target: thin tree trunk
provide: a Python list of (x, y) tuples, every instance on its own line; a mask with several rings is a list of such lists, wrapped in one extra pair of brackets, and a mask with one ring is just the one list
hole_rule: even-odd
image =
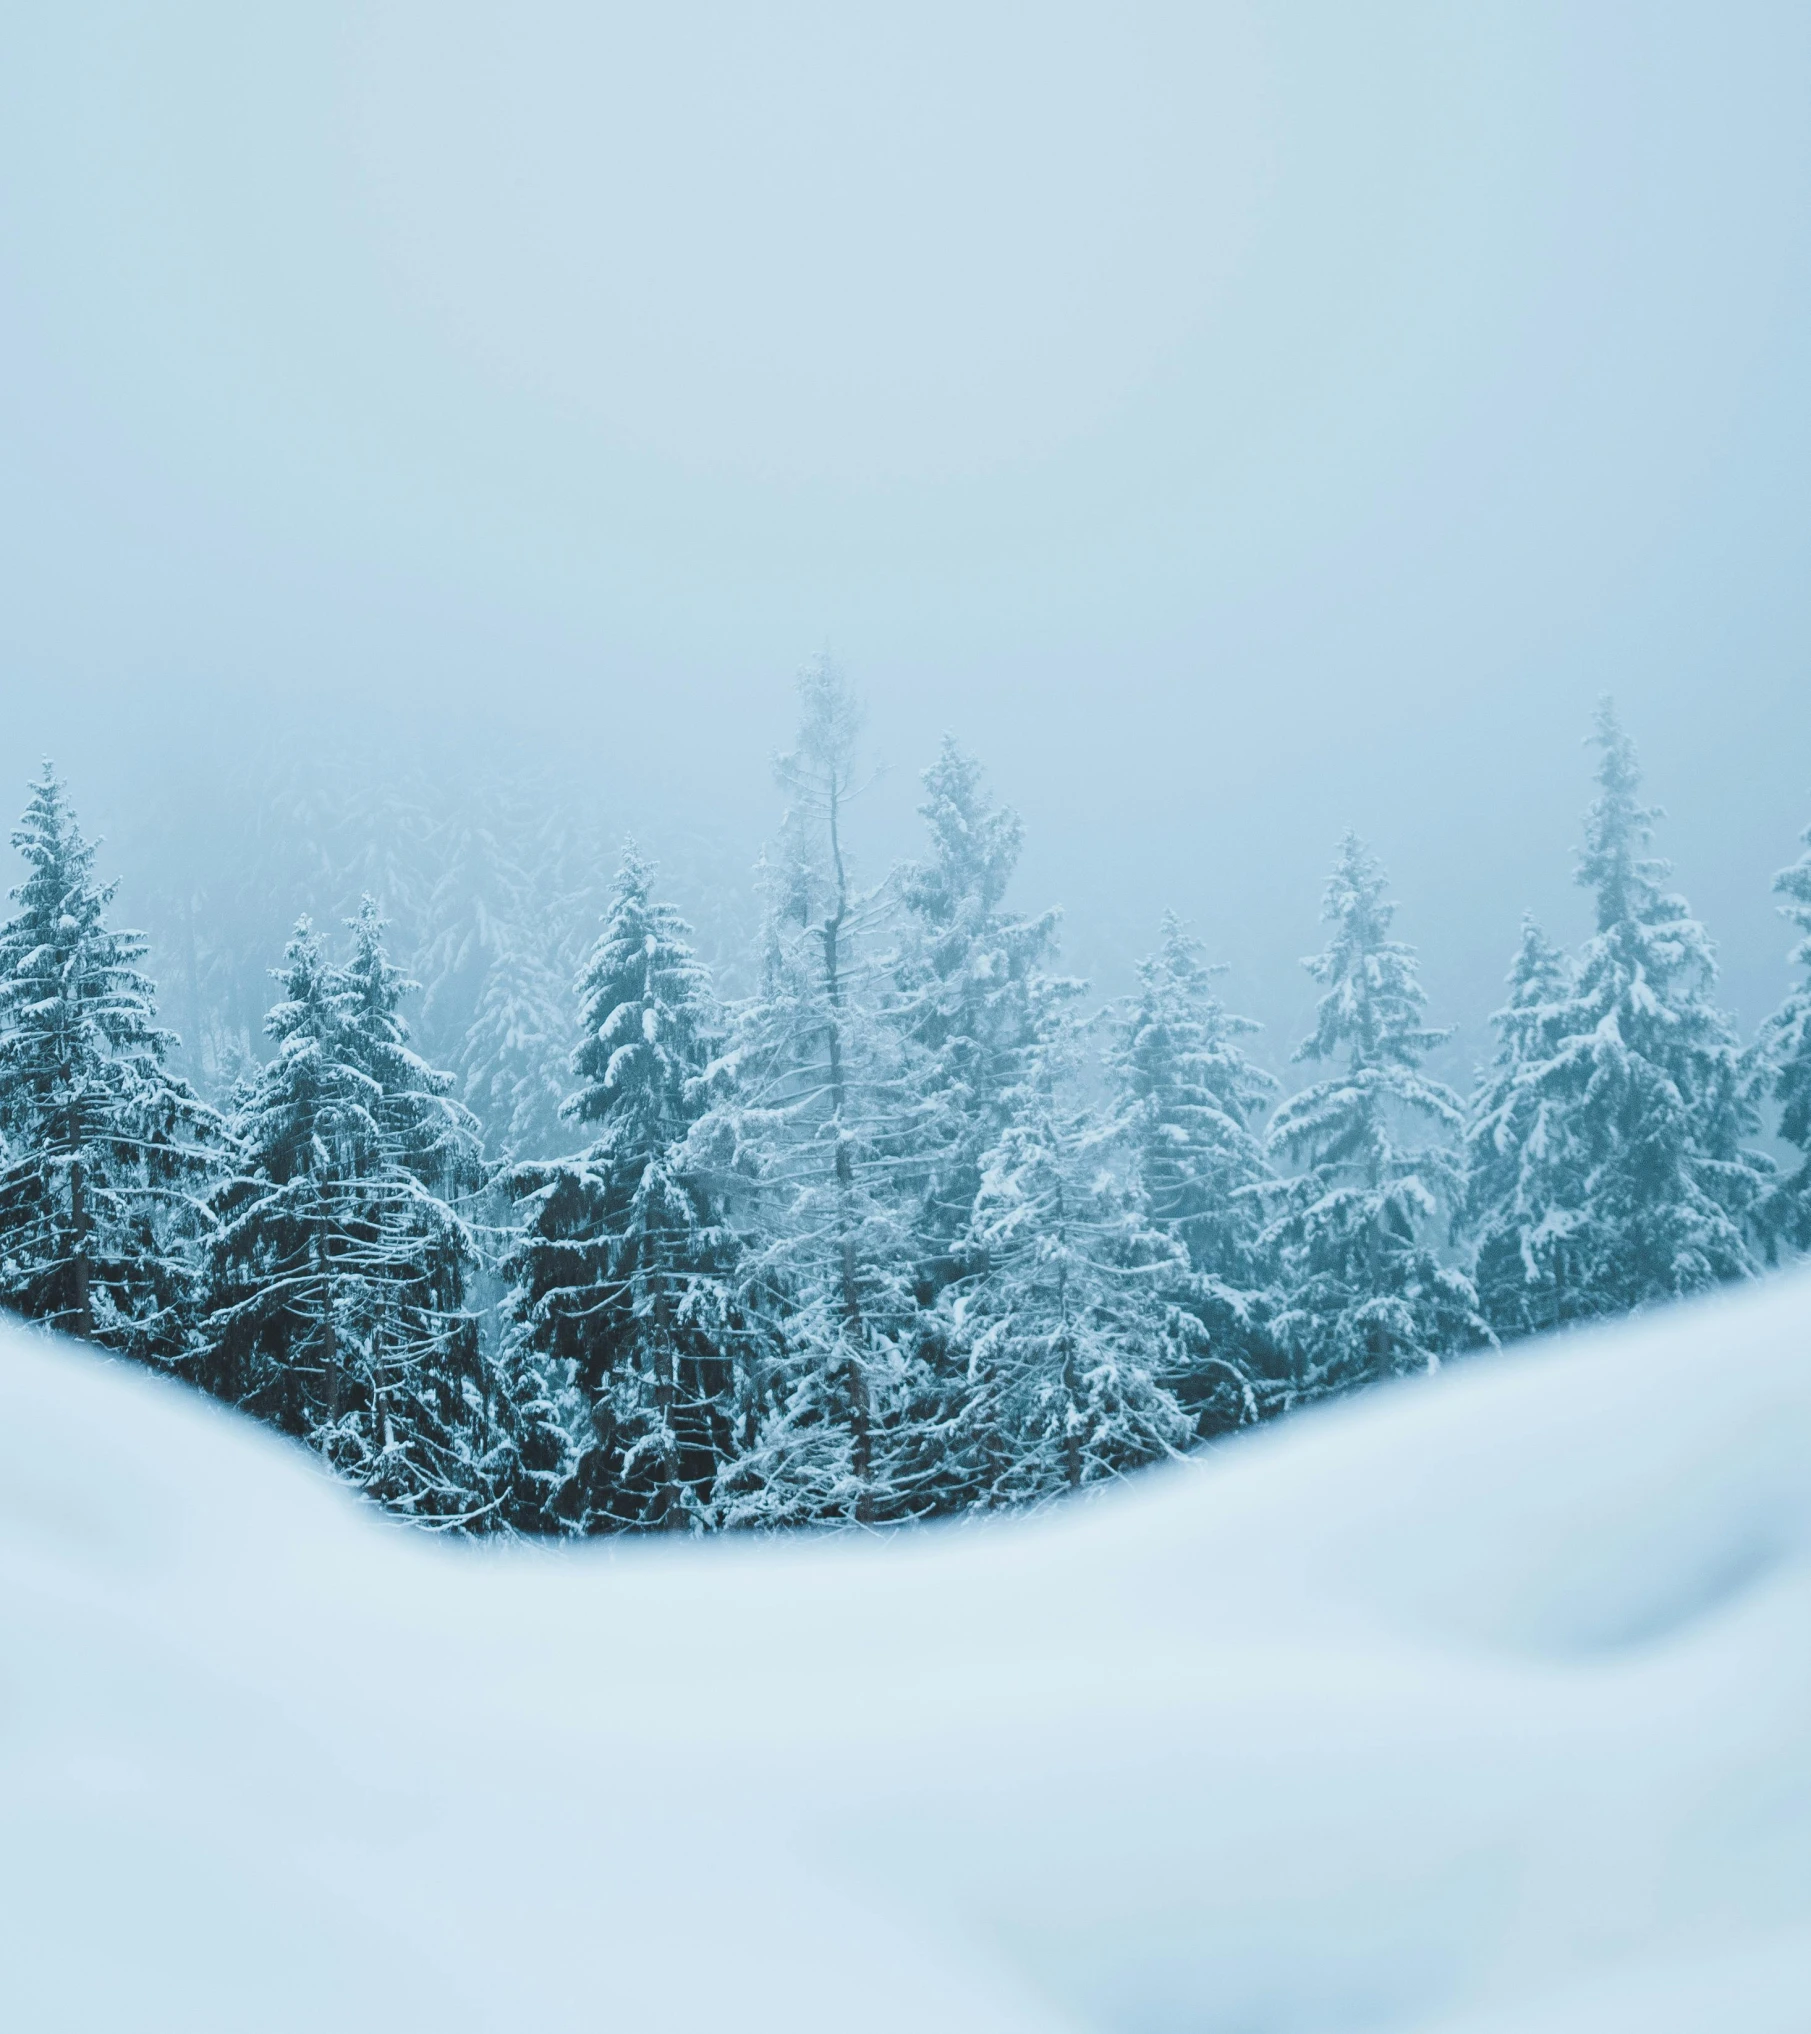
[(829, 1015), (827, 1030), (833, 1122), (836, 1141), (834, 1164), (837, 1189), (839, 1260), (845, 1347), (844, 1367), (852, 1435), (853, 1466), (860, 1488), (856, 1517), (865, 1523), (872, 1509), (868, 1487), (873, 1462), (870, 1413), (860, 1352), (863, 1330), (853, 1216), (854, 1180), (846, 1121), (847, 1091), (841, 1032), (843, 993), (840, 970), (840, 935), (848, 910), (847, 874), (840, 845), (838, 795), (831, 789), (828, 817), (837, 902), (823, 929), (826, 999)]
[(84, 1168), (78, 1149), (70, 1168), (71, 1247), (71, 1332), (83, 1339), (92, 1339), (94, 1327), (91, 1298), (90, 1247), (90, 1221), (86, 1201)]
[(326, 1418), (329, 1425), (337, 1421), (341, 1391), (341, 1369), (337, 1338), (337, 1328), (330, 1268), (330, 1258), (326, 1219), (324, 1213), (317, 1219), (315, 1236), (317, 1269), (323, 1297), (323, 1315)]

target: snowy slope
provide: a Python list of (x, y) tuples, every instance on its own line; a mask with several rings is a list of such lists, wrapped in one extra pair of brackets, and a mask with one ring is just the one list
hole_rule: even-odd
[(294, 1452), (172, 1388), (16, 1331), (0, 1342), (0, 2021), (22, 2029), (339, 2030), (984, 2030), (1417, 2030), (1417, 2034), (1811, 2029), (1811, 1283), (1801, 1279), (1375, 1395), (1042, 1520), (881, 1540), (476, 1553), (417, 1538), (360, 1513)]

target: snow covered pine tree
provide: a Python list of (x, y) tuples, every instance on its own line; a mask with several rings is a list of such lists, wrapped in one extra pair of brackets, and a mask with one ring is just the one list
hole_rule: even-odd
[(368, 900), (354, 922), (351, 964), (332, 966), (304, 920), (287, 948), (284, 995), (267, 1020), (277, 1055), (243, 1084), (232, 1120), (239, 1164), (218, 1195), (219, 1223), (210, 1266), (210, 1389), (317, 1448), (340, 1474), (394, 1510), (443, 1527), (477, 1525), (495, 1509), (491, 1463), (496, 1421), (467, 1290), (478, 1257), (473, 1236), (454, 1202), (478, 1187), (481, 1171), (475, 1125), (448, 1093), (452, 1081), (410, 1051), (398, 1004), (411, 987), (386, 958), (377, 908)]
[(1559, 1325), (1558, 1301), (1562, 1282), (1553, 1276), (1555, 1251), (1562, 1248), (1568, 1218), (1549, 1204), (1548, 1176), (1552, 1151), (1566, 1137), (1563, 1098), (1545, 1091), (1539, 1074), (1561, 1047), (1571, 1018), (1575, 971), (1529, 915), (1508, 977), (1509, 1001), (1491, 1018), (1499, 1039), (1492, 1065), (1480, 1075), (1467, 1129), (1464, 1223), (1475, 1244), (1474, 1277), (1482, 1310), (1500, 1339)]
[(1640, 775), (1634, 749), (1606, 699), (1595, 720), (1599, 794), (1589, 812), (1578, 880), (1596, 893), (1596, 929), (1573, 970), (1525, 936), (1508, 1009), (1498, 1021), (1503, 1046), (1473, 1118), (1469, 1203), (1492, 1324), (1503, 1335), (1621, 1312), (1752, 1274), (1757, 1265), (1748, 1237), (1766, 1196), (1772, 1167), (1744, 1143), (1758, 1126), (1757, 1069), (1711, 997), (1717, 971), (1711, 942), (1682, 899), (1661, 890), (1668, 866), (1643, 856), (1657, 814), (1639, 804)]
[(547, 1494), (549, 1516), (572, 1530), (700, 1526), (710, 1521), (716, 1478), (731, 1445), (734, 1396), (734, 1238), (720, 1221), (704, 1169), (687, 1141), (702, 1109), (718, 1025), (708, 974), (687, 943), (688, 929), (672, 908), (650, 898), (651, 871), (630, 846), (623, 855), (603, 930), (581, 975), (580, 1043), (573, 1062), (582, 1084), (564, 1112), (595, 1135), (579, 1157), (517, 1165), (508, 1176), (523, 1225), (509, 1255), (510, 1370), (543, 1380), (543, 1390), (576, 1392), (580, 1410), (565, 1487)]
[(950, 1442), (966, 1458), (977, 1504), (999, 1505), (1035, 1502), (1187, 1448), (1195, 1425), (1162, 1379), (1175, 1366), (1174, 1322), (1163, 1298), (1187, 1273), (1186, 1249), (1143, 1222), (1140, 1205), (1112, 1168), (1117, 1129), (1091, 1112), (1081, 1088), (1080, 1026), (1053, 984), (1020, 1080), (1007, 1096), (1008, 1125), (983, 1161), (973, 1232), (985, 1256), (985, 1272), (952, 1306), (955, 1345), (974, 1382)]
[(222, 1141), (220, 1121), (163, 1064), (175, 1040), (156, 1026), (153, 986), (139, 970), (147, 945), (140, 934), (109, 929), (104, 918), (115, 888), (94, 882), (93, 857), (53, 769), (47, 763), (12, 840), (28, 864), (25, 881), (12, 893), (19, 908), (0, 932), (0, 1300), (18, 1313), (140, 1359), (183, 1364), (195, 1354), (197, 1253), (203, 1196)]
[(1184, 1274), (1164, 1295), (1184, 1318), (1171, 1325), (1188, 1352), (1173, 1382), (1204, 1438), (1275, 1408), (1284, 1380), (1266, 1326), (1276, 1307), (1262, 1193), (1272, 1174), (1255, 1125), (1277, 1093), (1277, 1081), (1246, 1058), (1237, 1041), (1260, 1027), (1227, 1011), (1217, 995), (1199, 942), (1189, 937), (1173, 914), (1165, 914), (1161, 947), (1139, 965), (1140, 989), (1118, 1011), (1107, 1056), (1116, 1125), (1130, 1157), (1130, 1184), (1147, 1223), (1185, 1252)]
[[(1457, 1097), (1420, 1071), (1423, 1058), (1448, 1035), (1426, 1028), (1414, 949), (1387, 936), (1394, 912), (1381, 866), (1350, 831), (1341, 842), (1322, 914), (1335, 928), (1328, 948), (1304, 964), (1325, 987), (1315, 1032), (1296, 1051), (1297, 1060), (1344, 1060), (1342, 1071), (1287, 1098), (1271, 1120), (1270, 1149), (1306, 1165), (1279, 1189), (1266, 1244), (1279, 1250), (1286, 1300), (1273, 1329), (1291, 1364), (1290, 1399), (1296, 1402), (1396, 1374), (1437, 1368), (1443, 1355), (1489, 1341), (1470, 1280), (1441, 1260), (1426, 1238), (1460, 1186), (1457, 1158), (1445, 1141), (1464, 1121)], [(1436, 1142), (1406, 1143), (1417, 1127), (1432, 1128)]]
[(751, 1317), (764, 1327), (749, 1365), (740, 1452), (722, 1479), (722, 1517), (731, 1525), (764, 1526), (815, 1521), (878, 1522), (901, 1510), (891, 1483), (890, 1437), (897, 1408), (914, 1394), (911, 1345), (914, 1304), (910, 1229), (898, 1185), (898, 1138), (904, 1115), (899, 1034), (877, 1010), (883, 974), (874, 954), (884, 897), (855, 887), (845, 835), (849, 803), (861, 787), (857, 756), (863, 709), (837, 666), (820, 658), (799, 679), (800, 723), (795, 747), (775, 764), (790, 801), (776, 853), (767, 867), (761, 986), (736, 1013), (724, 1074), (732, 1089), (704, 1127), (723, 1171), (753, 1178), (743, 1284)]
[(1768, 1235), (1781, 1237), (1800, 1249), (1811, 1249), (1811, 831), (1804, 835), (1808, 851), (1776, 877), (1774, 889), (1788, 900), (1779, 908), (1803, 936), (1790, 955), (1791, 964), (1805, 969), (1806, 977), (1764, 1027), (1763, 1043), (1781, 1113), (1779, 1135), (1802, 1154), (1803, 1163), (1769, 1195)]
[(891, 1438), (892, 1483), (902, 1507), (912, 1514), (958, 1509), (978, 1501), (993, 1479), (992, 1450), (977, 1451), (969, 1403), (975, 1386), (961, 1334), (951, 1329), (964, 1298), (988, 1272), (988, 1256), (974, 1228), (983, 1159), (1011, 1121), (1010, 1097), (1023, 1085), (1051, 1003), (1079, 993), (1081, 985), (1052, 979), (1058, 914), (1021, 918), (1001, 908), (1023, 845), (1019, 816), (988, 799), (979, 765), (946, 736), (937, 761), (923, 775), (929, 854), (898, 871), (902, 910), (885, 1016), (900, 1051), (902, 1111), (895, 1141), (896, 1183), (910, 1227), (917, 1316), (912, 1392)]
[(910, 1084), (909, 1161), (902, 1174), (919, 1203), (913, 1225), (928, 1297), (972, 1268), (966, 1258), (983, 1155), (1006, 1125), (1006, 1095), (1022, 1082), (1046, 998), (1043, 984), (1054, 957), (1058, 915), (1053, 910), (1031, 920), (1006, 914), (1001, 907), (1022, 849), (1022, 827), (1016, 813), (988, 801), (979, 765), (946, 736), (938, 761), (925, 773), (926, 802), (919, 808), (930, 836), (929, 857), (899, 871), (904, 915), (890, 1019), (905, 1035), (914, 1064)]

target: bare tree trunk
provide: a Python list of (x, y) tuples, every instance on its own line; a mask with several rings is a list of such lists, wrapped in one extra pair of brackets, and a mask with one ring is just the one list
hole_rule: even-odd
[(94, 1327), (91, 1296), (90, 1223), (86, 1200), (84, 1168), (78, 1148), (70, 1169), (71, 1249), (71, 1288), (70, 1331), (83, 1339), (92, 1339)]
[(655, 1371), (655, 1405), (663, 1436), (659, 1485), (655, 1500), (656, 1523), (663, 1528), (683, 1523), (683, 1511), (676, 1499), (682, 1464), (673, 1424), (676, 1395), (676, 1360), (667, 1297), (663, 1290), (656, 1299), (654, 1320), (656, 1336)]
[(323, 1312), (326, 1418), (329, 1425), (337, 1420), (341, 1393), (341, 1366), (337, 1338), (337, 1327), (330, 1270), (330, 1256), (325, 1213), (317, 1218), (315, 1237), (317, 1270), (323, 1297)]
[(872, 1465), (872, 1435), (866, 1383), (860, 1356), (863, 1328), (854, 1227), (854, 1180), (847, 1125), (847, 1087), (841, 1027), (843, 992), (840, 965), (840, 935), (848, 913), (847, 874), (840, 844), (838, 793), (833, 785), (830, 795), (828, 819), (837, 901), (823, 928), (826, 1002), (829, 1012), (827, 1028), (833, 1123), (836, 1140), (834, 1164), (837, 1189), (839, 1261), (845, 1348), (845, 1380), (849, 1403), (855, 1475), (862, 1488), (856, 1515), (865, 1522), (872, 1508), (868, 1488)]
[[(1072, 1491), (1078, 1489), (1082, 1479), (1081, 1438), (1075, 1415), (1080, 1382), (1074, 1361), (1074, 1343), (1067, 1316), (1067, 1272), (1065, 1263), (1058, 1274), (1058, 1317), (1064, 1352), (1063, 1371), (1065, 1414), (1064, 1457), (1066, 1482)], [(1066, 1240), (1066, 1197), (1059, 1180), (1056, 1203), (1059, 1232)]]

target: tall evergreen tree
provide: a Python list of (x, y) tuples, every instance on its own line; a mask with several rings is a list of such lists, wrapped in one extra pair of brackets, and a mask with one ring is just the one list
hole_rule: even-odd
[(1771, 1071), (1773, 1089), (1780, 1108), (1780, 1135), (1803, 1155), (1803, 1162), (1771, 1193), (1768, 1230), (1802, 1249), (1811, 1247), (1811, 831), (1804, 833), (1808, 851), (1775, 878), (1774, 888), (1786, 901), (1778, 908), (1803, 936), (1789, 955), (1790, 964), (1805, 970), (1805, 978), (1768, 1022), (1762, 1045)]
[(580, 1529), (704, 1524), (732, 1437), (735, 1323), (733, 1238), (721, 1219), (704, 1165), (688, 1140), (706, 1102), (705, 1079), (719, 1039), (708, 973), (690, 951), (684, 921), (650, 896), (650, 870), (631, 848), (625, 851), (604, 927), (581, 976), (581, 1042), (573, 1062), (581, 1083), (564, 1112), (595, 1135), (577, 1158), (519, 1165), (510, 1177), (524, 1224), (507, 1264), (515, 1347), (541, 1376), (562, 1375), (575, 1385), (585, 1412), (569, 1489), (551, 1500), (554, 1513)]
[(398, 1006), (412, 987), (386, 957), (377, 909), (368, 901), (354, 922), (351, 964), (333, 966), (304, 920), (288, 947), (283, 996), (267, 1020), (276, 1055), (244, 1083), (233, 1122), (240, 1163), (222, 1190), (211, 1265), (209, 1385), (220, 1395), (315, 1446), (342, 1475), (394, 1509), (440, 1525), (471, 1525), (495, 1511), (489, 1464), (496, 1417), (468, 1293), (479, 1253), (457, 1204), (481, 1179), (475, 1125), (449, 1095), (451, 1076), (428, 1067), (410, 1048)]
[(47, 763), (12, 840), (27, 864), (26, 879), (11, 893), (19, 908), (0, 933), (0, 1302), (28, 1317), (145, 1360), (176, 1363), (194, 1354), (196, 1256), (205, 1186), (220, 1145), (220, 1123), (164, 1065), (175, 1040), (156, 1025), (153, 986), (140, 970), (147, 942), (105, 923), (116, 887), (94, 881), (94, 848), (83, 838), (60, 781)]
[(1292, 1396), (1311, 1397), (1390, 1375), (1436, 1368), (1444, 1354), (1488, 1339), (1469, 1280), (1440, 1260), (1428, 1236), (1454, 1202), (1460, 1177), (1449, 1139), (1464, 1121), (1456, 1096), (1421, 1070), (1424, 1057), (1449, 1034), (1427, 1028), (1414, 949), (1388, 936), (1394, 911), (1381, 867), (1353, 832), (1341, 842), (1322, 913), (1333, 929), (1329, 946), (1304, 964), (1324, 987), (1315, 1032), (1297, 1048), (1296, 1059), (1339, 1063), (1339, 1072), (1287, 1098), (1271, 1120), (1269, 1146), (1303, 1168), (1281, 1191), (1267, 1240), (1280, 1251), (1287, 1300), (1274, 1329), (1292, 1364)]
[(1108, 1052), (1115, 1120), (1130, 1158), (1130, 1185), (1147, 1224), (1182, 1247), (1182, 1275), (1167, 1296), (1198, 1324), (1186, 1370), (1176, 1385), (1205, 1434), (1243, 1423), (1276, 1397), (1277, 1360), (1266, 1330), (1275, 1305), (1263, 1192), (1272, 1175), (1256, 1126), (1277, 1092), (1276, 1080), (1247, 1059), (1238, 1041), (1260, 1027), (1227, 1011), (1217, 994), (1199, 942), (1189, 937), (1173, 914), (1165, 914), (1162, 946), (1139, 966), (1139, 992), (1120, 1008)]
[(1009, 1102), (1010, 1121), (983, 1161), (974, 1231), (987, 1256), (987, 1272), (952, 1301), (957, 1341), (975, 1385), (949, 1430), (949, 1445), (963, 1466), (970, 1504), (993, 1505), (1035, 1502), (1185, 1449), (1195, 1426), (1163, 1379), (1175, 1366), (1175, 1317), (1163, 1298), (1186, 1271), (1186, 1249), (1149, 1226), (1112, 1165), (1117, 1130), (1092, 1113), (1080, 1088), (1079, 1025), (1060, 1004), (1048, 1009)]
[(893, 1145), (902, 1217), (908, 1226), (917, 1312), (904, 1398), (888, 1439), (888, 1483), (901, 1510), (912, 1515), (962, 1508), (981, 1494), (972, 1447), (980, 1383), (957, 1323), (965, 1299), (989, 1273), (989, 1256), (975, 1217), (985, 1158), (1010, 1125), (1034, 1053), (1057, 1010), (1080, 993), (1081, 984), (1053, 976), (1058, 913), (1023, 918), (1003, 908), (1024, 837), (1018, 815), (989, 798), (979, 765), (946, 735), (936, 762), (923, 774), (928, 853), (896, 872), (900, 910), (883, 1011), (898, 1055), (901, 1103)]
[(937, 762), (923, 775), (927, 797), (920, 810), (930, 836), (928, 856), (899, 871), (903, 913), (891, 1018), (904, 1034), (911, 1065), (911, 1118), (904, 1131), (911, 1155), (901, 1177), (916, 1203), (913, 1217), (925, 1296), (974, 1270), (973, 1214), (983, 1157), (1007, 1125), (1007, 1097), (1023, 1082), (1028, 1054), (1036, 1047), (1056, 941), (1057, 913), (1026, 919), (1005, 912), (1004, 898), (1021, 853), (1023, 830), (1017, 814), (988, 799), (979, 765), (946, 736)]
[(1569, 1208), (1553, 1206), (1548, 1187), (1551, 1156), (1566, 1139), (1569, 1110), (1541, 1076), (1563, 1046), (1574, 1012), (1575, 972), (1570, 962), (1528, 915), (1508, 979), (1508, 1001), (1491, 1019), (1499, 1039), (1492, 1065), (1480, 1078), (1466, 1134), (1465, 1225), (1475, 1242), (1475, 1280), (1482, 1310), (1500, 1338), (1559, 1325), (1560, 1266), (1574, 1225)]
[(745, 1285), (751, 1316), (765, 1325), (764, 1353), (751, 1362), (741, 1450), (722, 1481), (723, 1516), (729, 1523), (759, 1526), (816, 1519), (867, 1522), (893, 1514), (883, 1436), (893, 1421), (914, 1360), (911, 1234), (899, 1186), (902, 1058), (897, 1030), (881, 1021), (880, 935), (886, 899), (856, 885), (847, 840), (849, 806), (863, 786), (857, 750), (864, 715), (841, 671), (822, 658), (801, 674), (797, 745), (775, 765), (790, 802), (777, 849), (764, 872), (767, 901), (760, 988), (738, 1012), (726, 1069), (733, 1091), (709, 1127), (722, 1166), (757, 1182), (749, 1210), (758, 1239), (746, 1256)]
[(1526, 962), (1522, 1005), (1504, 1014), (1504, 1045), (1514, 1058), (1486, 1087), (1472, 1135), (1473, 1181), (1470, 1199), (1494, 1323), (1501, 1334), (1619, 1313), (1752, 1274), (1756, 1264), (1749, 1237), (1768, 1188), (1769, 1163), (1746, 1145), (1758, 1126), (1755, 1068), (1714, 999), (1715, 950), (1683, 900), (1662, 889), (1668, 866), (1645, 855), (1657, 814), (1642, 805), (1635, 749), (1606, 700), (1591, 737), (1601, 756), (1577, 879), (1596, 896), (1596, 928), (1569, 980), (1544, 953)]

